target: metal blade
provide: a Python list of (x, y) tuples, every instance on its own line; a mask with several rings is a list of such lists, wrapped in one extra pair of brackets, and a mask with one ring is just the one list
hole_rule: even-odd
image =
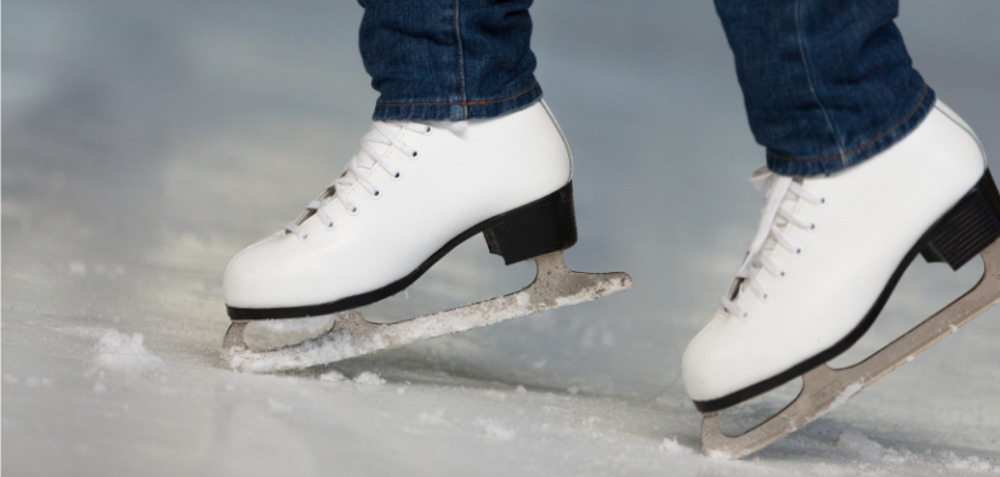
[(294, 345), (266, 351), (253, 351), (246, 346), (242, 334), (248, 322), (233, 322), (225, 336), (222, 353), (223, 359), (234, 369), (251, 372), (269, 372), (306, 367), (338, 361), (441, 336), (497, 323), (519, 317), (589, 301), (630, 289), (632, 285), (632, 278), (625, 273), (585, 273), (569, 270), (564, 264), (562, 251), (536, 257), (537, 273), (533, 282), (520, 291), (469, 305), (392, 324), (375, 324), (365, 320), (359, 311), (353, 310), (344, 314), (330, 331), (316, 338)]
[(716, 414), (704, 415), (702, 427), (702, 451), (707, 456), (734, 459), (743, 457), (763, 448), (837, 407), (858, 392), (928, 348), (1000, 301), (1000, 239), (980, 252), (985, 264), (983, 276), (974, 288), (899, 338), (858, 364), (846, 368), (834, 369), (824, 364), (804, 374), (802, 390), (792, 403), (767, 421), (738, 436), (727, 436), (721, 432)]

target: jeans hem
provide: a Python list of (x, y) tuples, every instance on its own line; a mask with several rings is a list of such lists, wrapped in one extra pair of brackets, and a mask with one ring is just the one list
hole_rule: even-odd
[(543, 94), (540, 86), (535, 80), (530, 87), (516, 94), (501, 99), (480, 101), (438, 101), (424, 102), (420, 101), (391, 103), (377, 103), (373, 116), (374, 121), (455, 121), (492, 118), (524, 109), (538, 101)]
[(873, 138), (850, 150), (843, 154), (837, 154), (815, 158), (795, 158), (782, 156), (767, 150), (767, 167), (774, 173), (787, 176), (802, 177), (829, 175), (857, 165), (887, 149), (904, 138), (918, 126), (932, 110), (936, 100), (935, 92), (930, 87), (925, 85), (916, 105), (895, 125), (877, 134)]

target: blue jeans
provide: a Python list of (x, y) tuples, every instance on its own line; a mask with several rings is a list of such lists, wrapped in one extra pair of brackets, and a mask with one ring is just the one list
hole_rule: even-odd
[(494, 117), (527, 107), (541, 98), (541, 89), (534, 77), (536, 61), (529, 44), (533, 24), (527, 10), (533, 0), (358, 0), (365, 10), (360, 30), (360, 46), (365, 68), (372, 77), (372, 86), (381, 93), (374, 115), (374, 120), (458, 120)]
[[(767, 149), (767, 166), (776, 173), (795, 176), (812, 176), (833, 173), (864, 161), (908, 135), (923, 119), (934, 105), (935, 95), (914, 69), (894, 20), (898, 11), (898, 0), (714, 0), (730, 44), (751, 127), (756, 140)], [(526, 107), (541, 98), (541, 90), (533, 75), (536, 62), (530, 49), (531, 21), (528, 11), (532, 0), (359, 0), (365, 10), (360, 33), (361, 53), (374, 88), (380, 92), (374, 115), (374, 120), (457, 120), (494, 117)]]

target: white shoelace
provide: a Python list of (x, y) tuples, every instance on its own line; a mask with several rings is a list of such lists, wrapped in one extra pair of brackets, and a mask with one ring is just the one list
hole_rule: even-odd
[(826, 198), (808, 191), (791, 177), (774, 174), (765, 167), (756, 171), (750, 176), (750, 180), (759, 191), (771, 181), (771, 186), (765, 195), (765, 205), (756, 235), (750, 245), (747, 256), (734, 276), (741, 281), (732, 299), (727, 296), (722, 297), (721, 302), (723, 309), (728, 313), (740, 319), (746, 319), (749, 313), (737, 304), (741, 295), (749, 288), (762, 301), (766, 302), (769, 298), (769, 294), (756, 276), (762, 269), (779, 278), (785, 278), (786, 272), (769, 254), (779, 245), (796, 255), (802, 253), (802, 248), (789, 240), (783, 231), (786, 226), (790, 224), (809, 230), (815, 229), (816, 223), (806, 222), (781, 206), (785, 200), (798, 197), (817, 205), (826, 204)]
[[(359, 184), (374, 198), (380, 197), (381, 192), (376, 185), (362, 174), (361, 168), (367, 169), (378, 165), (396, 180), (402, 178), (401, 171), (376, 150), (376, 145), (393, 145), (409, 158), (418, 159), (419, 152), (393, 132), (392, 125), (398, 126), (427, 135), (432, 132), (432, 127), (426, 123), (412, 122), (388, 122), (376, 121), (373, 128), (362, 137), (361, 144), (362, 153), (357, 154), (349, 160), (343, 173), (336, 179), (327, 185), (326, 191), (307, 205), (306, 210), (297, 220), (287, 222), (283, 228), (303, 240), (308, 239), (308, 233), (301, 228), (301, 224), (314, 213), (328, 230), (335, 226), (333, 219), (327, 212), (327, 206), (336, 199), (352, 215), (357, 214), (359, 210), (357, 203), (348, 192), (355, 184)], [(467, 121), (443, 123), (447, 129), (457, 132), (463, 131), (467, 126)]]

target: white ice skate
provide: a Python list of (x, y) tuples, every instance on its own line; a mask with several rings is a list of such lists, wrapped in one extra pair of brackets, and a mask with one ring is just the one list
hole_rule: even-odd
[[(631, 288), (631, 278), (625, 273), (588, 274), (569, 271), (562, 262), (562, 251), (577, 242), (572, 192), (572, 161), (567, 143), (544, 101), (524, 110), (498, 118), (463, 122), (377, 122), (362, 140), (362, 150), (350, 160), (345, 170), (296, 220), (285, 225), (284, 229), (245, 249), (232, 260), (225, 273), (224, 290), (231, 325), (223, 342), (223, 356), (234, 369), (265, 372), (327, 363), (595, 299)], [(538, 267), (536, 280), (520, 292), (390, 325), (372, 324), (357, 309), (401, 292), (456, 246), (477, 233), (483, 233), (491, 253), (501, 255), (507, 265), (534, 258)], [(243, 339), (244, 328), (252, 321), (309, 317), (341, 313), (333, 329), (321, 336), (293, 346), (261, 351), (249, 350)]]
[[(750, 178), (759, 187), (771, 182), (759, 227), (731, 290), (710, 323), (691, 341), (682, 362), (686, 390), (704, 416), (702, 429), (703, 453), (736, 459), (759, 450), (818, 417), (983, 312), (1000, 299), (1000, 215), (1000, 196), (986, 167), (984, 151), (971, 129), (940, 101), (918, 128), (897, 144), (860, 165), (829, 177), (795, 179), (760, 170)], [(906, 268), (919, 253), (929, 261), (945, 261), (955, 270), (979, 253), (985, 261), (985, 273), (978, 286), (863, 362), (847, 368), (834, 369), (824, 364), (853, 345), (868, 330)], [(742, 435), (730, 437), (720, 431), (716, 412), (768, 391), (801, 375), (804, 387), (794, 402), (770, 419)]]

